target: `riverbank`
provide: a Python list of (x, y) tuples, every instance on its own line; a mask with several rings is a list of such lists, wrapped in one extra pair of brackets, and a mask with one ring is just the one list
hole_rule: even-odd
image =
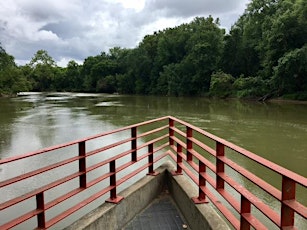
[(278, 103), (286, 103), (301, 104), (307, 104), (307, 100), (294, 100), (279, 98), (274, 98), (267, 100), (267, 102)]
[[(259, 100), (259, 98), (243, 98), (233, 97), (230, 97), (226, 98), (222, 98), (225, 100), (233, 100), (252, 101), (258, 101), (264, 103), (284, 103), (303, 104), (307, 104), (307, 100), (302, 100), (288, 99), (281, 97), (271, 98), (264, 101)], [(10, 97), (11, 98), (23, 96), (26, 96), (30, 94), (49, 93), (62, 93), (60, 92), (19, 92), (15, 94), (0, 93), (0, 98), (6, 98)], [(158, 94), (157, 97), (159, 97)], [(207, 97), (208, 98), (210, 98), (211, 97)], [(206, 98), (206, 96), (204, 97), (205, 98)]]
[(6, 94), (0, 93), (0, 98), (3, 97), (14, 97), (18, 95), (10, 94)]

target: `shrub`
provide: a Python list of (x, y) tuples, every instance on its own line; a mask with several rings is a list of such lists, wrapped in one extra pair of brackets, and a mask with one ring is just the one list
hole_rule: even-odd
[(214, 73), (211, 75), (210, 90), (210, 95), (213, 96), (221, 98), (225, 98), (231, 95), (233, 91), (233, 83), (235, 79), (229, 74), (227, 74), (221, 71)]
[(260, 77), (246, 77), (240, 76), (239, 78), (234, 81), (233, 87), (236, 92), (236, 96), (240, 98), (252, 98), (262, 96), (268, 93), (268, 83)]

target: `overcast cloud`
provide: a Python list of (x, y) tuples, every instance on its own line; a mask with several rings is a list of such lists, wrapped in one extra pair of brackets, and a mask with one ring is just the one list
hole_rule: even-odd
[(86, 57), (97, 55), (103, 51), (107, 52), (111, 48), (117, 46), (124, 48), (135, 48), (146, 34), (151, 34), (155, 31), (189, 22), (196, 16), (205, 17), (211, 15), (215, 18), (219, 17), (222, 27), (229, 29), (243, 12), (249, 0), (131, 0), (40, 0), (12, 0), (8, 1), (0, 0), (0, 42), (7, 52), (15, 57), (16, 63), (21, 64), (28, 63), (39, 49), (44, 49), (57, 61), (58, 65), (65, 66), (69, 60), (75, 60), (81, 63)]

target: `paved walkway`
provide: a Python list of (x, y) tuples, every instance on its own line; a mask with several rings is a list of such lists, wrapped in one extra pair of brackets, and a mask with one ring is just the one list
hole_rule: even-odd
[(167, 194), (162, 194), (157, 198), (145, 209), (140, 213), (129, 223), (127, 225), (123, 230), (176, 230), (189, 229), (187, 226), (174, 202), (171, 197)]

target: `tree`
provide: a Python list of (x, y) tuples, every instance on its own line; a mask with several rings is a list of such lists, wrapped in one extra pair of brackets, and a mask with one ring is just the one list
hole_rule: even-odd
[(45, 50), (38, 50), (34, 56), (31, 60), (30, 62), (30, 66), (34, 67), (38, 65), (48, 66), (55, 67), (56, 65), (55, 61), (53, 60), (51, 56), (49, 56), (48, 52)]
[[(285, 53), (285, 55), (279, 59), (278, 64), (274, 69), (274, 73), (273, 80), (274, 84), (278, 91), (279, 95), (287, 94), (297, 92), (295, 93), (302, 92), (307, 92), (307, 43), (302, 48), (296, 49), (289, 52)], [(307, 99), (307, 96), (306, 98), (303, 99)]]
[(55, 71), (56, 63), (48, 53), (47, 51), (43, 50), (38, 50), (30, 62), (29, 65), (32, 69), (32, 71), (30, 75), (30, 77), (34, 79), (35, 84), (34, 86), (34, 90), (43, 91), (50, 90), (54, 90), (54, 85)]
[(223, 49), (223, 40), (225, 31), (219, 28), (218, 19), (216, 21), (210, 16), (207, 18), (195, 18), (191, 25), (192, 36), (190, 38), (187, 43), (187, 54), (184, 61), (186, 66), (191, 65), (190, 69), (192, 70), (189, 75), (190, 80), (191, 84), (191, 91), (198, 95), (201, 95), (209, 91), (211, 76), (213, 72), (218, 70), (218, 66), (222, 55)]
[(66, 68), (65, 79), (67, 86), (68, 84), (68, 89), (71, 91), (82, 91), (83, 80), (80, 74), (80, 67), (78, 63), (73, 60), (69, 61)]
[[(252, 0), (248, 5), (244, 13), (231, 29), (230, 34), (225, 37), (225, 49), (224, 49), (221, 69), (225, 72), (230, 73), (236, 77), (243, 75), (238, 81), (239, 85), (244, 85), (244, 89), (238, 89), (240, 96), (258, 95), (261, 93), (267, 94), (274, 91), (278, 91), (280, 95), (284, 93), (294, 93), (305, 89), (299, 82), (304, 82), (302, 78), (302, 66), (305, 62), (304, 51), (300, 49), (306, 44), (307, 32), (307, 1), (299, 0)], [(295, 70), (290, 66), (290, 63), (298, 69)], [(253, 87), (254, 84), (258, 85)]]
[(14, 60), (14, 57), (6, 53), (0, 42), (0, 95), (3, 94), (11, 94), (16, 93), (21, 91), (25, 91), (29, 90), (30, 86), (30, 85), (20, 68), (17, 67)]
[(263, 50), (263, 60), (262, 64), (264, 68), (266, 77), (271, 77), (273, 73), (274, 66), (278, 65), (278, 60), (282, 57), (288, 52), (295, 49), (300, 48), (306, 43), (307, 33), (307, 11), (303, 6), (307, 7), (305, 1), (295, 0), (297, 1), (284, 0), (286, 1), (278, 1), (278, 7), (275, 14), (271, 18), (271, 22), (269, 27), (264, 31)]
[(245, 67), (248, 64), (244, 64), (246, 61), (243, 50), (243, 41), (242, 43), (243, 35), (243, 27), (242, 23), (238, 22), (237, 22), (231, 29), (229, 33), (224, 38), (224, 47), (222, 57), (221, 59), (219, 68), (235, 77), (237, 77), (241, 75), (242, 74), (247, 75), (249, 74)]
[(110, 76), (115, 76), (116, 74), (121, 72), (121, 70), (118, 64), (118, 62), (117, 58), (119, 58), (121, 54), (117, 48), (114, 48), (114, 49), (110, 51), (112, 55), (109, 55), (103, 52), (99, 55), (93, 57), (93, 56), (89, 57), (85, 59), (81, 72), (82, 77), (83, 75), (84, 81), (84, 89), (85, 91), (94, 92), (103, 92), (104, 88), (103, 86), (105, 81), (104, 80), (105, 77)]
[(8, 67), (12, 67), (16, 66), (14, 61), (14, 57), (6, 53), (5, 49), (1, 46), (1, 42), (0, 44), (0, 70), (3, 70)]

